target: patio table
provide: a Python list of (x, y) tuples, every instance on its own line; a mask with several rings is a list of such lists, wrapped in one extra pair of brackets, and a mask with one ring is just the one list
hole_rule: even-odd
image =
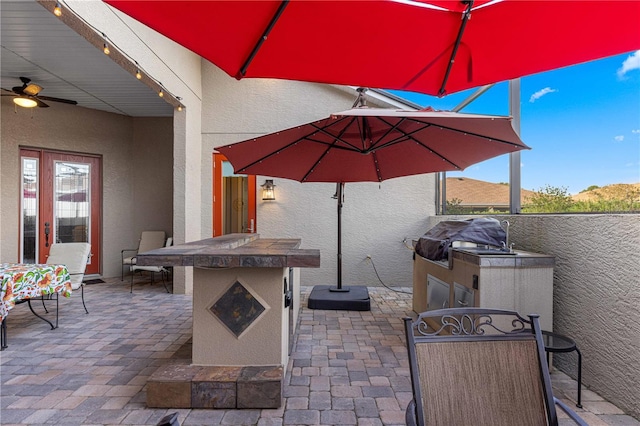
[[(0, 267), (0, 312), (1, 328), (0, 335), (1, 341), (0, 345), (2, 349), (6, 348), (7, 339), (6, 334), (6, 317), (15, 304), (46, 295), (61, 294), (66, 297), (70, 297), (72, 291), (70, 275), (65, 265), (47, 264), (2, 263)], [(56, 326), (46, 319), (34, 312), (29, 303), (30, 310), (37, 316), (51, 325), (52, 329), (56, 328), (58, 324), (57, 311), (56, 309)]]

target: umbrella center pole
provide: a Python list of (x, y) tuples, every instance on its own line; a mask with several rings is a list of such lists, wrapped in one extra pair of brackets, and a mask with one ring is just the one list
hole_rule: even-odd
[(443, 97), (446, 93), (446, 85), (454, 63), (456, 56), (458, 48), (460, 45), (465, 28), (471, 14), (471, 10), (473, 6), (473, 0), (463, 0), (463, 4), (464, 3), (468, 4), (462, 16), (462, 22), (460, 27), (453, 47), (452, 52), (443, 80), (441, 87), (438, 93), (438, 97)]
[(337, 198), (338, 223), (337, 250), (337, 285), (333, 286), (325, 285), (315, 286), (308, 297), (308, 308), (313, 309), (348, 310), (365, 311), (370, 311), (370, 297), (366, 286), (360, 286), (342, 287), (342, 256), (341, 239), (342, 235), (341, 228), (341, 217), (343, 202), (343, 197), (344, 183), (337, 183), (336, 193), (334, 197)]
[(342, 288), (342, 232), (341, 230), (342, 226), (341, 219), (342, 213), (343, 199), (343, 195), (344, 183), (337, 183), (336, 193), (337, 201), (337, 284), (336, 288), (332, 287), (328, 291), (335, 292), (348, 292), (350, 288)]

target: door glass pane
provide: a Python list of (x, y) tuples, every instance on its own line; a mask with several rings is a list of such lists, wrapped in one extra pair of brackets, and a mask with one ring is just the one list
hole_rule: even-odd
[(248, 179), (247, 175), (233, 173), (233, 166), (227, 161), (222, 162), (223, 167), (222, 171), (223, 181), (223, 224), (224, 234), (248, 232)]
[(240, 233), (247, 232), (248, 212), (248, 202), (247, 177), (231, 176), (233, 177), (224, 177), (223, 194), (224, 192), (224, 234), (235, 233)]
[(87, 232), (90, 228), (90, 164), (64, 162), (55, 162), (54, 198), (54, 241), (59, 243), (76, 242), (90, 242), (90, 236)]
[(22, 222), (21, 234), (22, 246), (21, 257), (20, 261), (23, 263), (36, 263), (37, 255), (38, 191), (38, 160), (34, 158), (30, 158), (22, 157), (22, 196), (21, 200)]

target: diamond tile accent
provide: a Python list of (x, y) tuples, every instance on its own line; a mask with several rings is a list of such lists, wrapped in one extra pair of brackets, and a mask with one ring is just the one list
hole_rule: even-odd
[(240, 336), (266, 309), (258, 299), (247, 289), (240, 282), (236, 281), (209, 309), (236, 337)]

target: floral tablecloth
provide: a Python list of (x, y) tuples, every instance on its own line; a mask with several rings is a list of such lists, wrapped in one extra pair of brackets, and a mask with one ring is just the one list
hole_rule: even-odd
[(72, 290), (69, 272), (65, 265), (41, 264), (11, 264), (5, 263), (0, 265), (0, 320), (3, 320), (14, 306), (17, 301), (24, 300), (50, 294), (59, 293), (66, 297), (70, 297)]

